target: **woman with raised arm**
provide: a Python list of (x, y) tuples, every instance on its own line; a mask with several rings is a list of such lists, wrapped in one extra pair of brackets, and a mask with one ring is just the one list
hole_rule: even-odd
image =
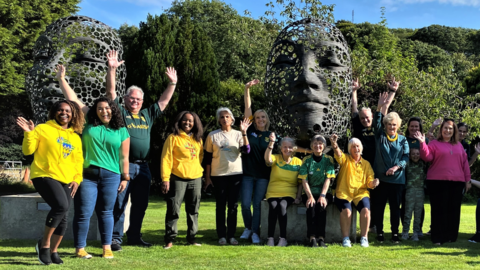
[[(240, 124), (241, 131), (232, 129), (235, 119), (230, 109), (221, 106), (216, 113), (216, 118), (221, 128), (217, 130), (210, 132), (206, 139), (205, 146), (206, 174), (205, 189), (210, 185), (215, 186), (214, 190), (216, 201), (216, 230), (220, 245), (224, 245), (228, 242), (233, 245), (238, 245), (238, 241), (234, 238), (237, 226), (237, 214), (238, 200), (241, 187), (242, 175), (243, 171), (242, 169), (241, 154), (250, 152), (250, 148), (246, 132), (251, 123), (249, 119), (244, 119)], [(227, 217), (227, 226), (225, 226), (225, 214), (226, 206), (228, 206)]]
[(84, 159), (83, 181), (74, 200), (75, 213), (73, 222), (74, 242), (77, 258), (88, 259), (93, 257), (85, 251), (86, 241), (90, 223), (90, 219), (94, 210), (97, 214), (104, 258), (110, 259), (114, 257), (111, 249), (112, 235), (114, 222), (113, 210), (117, 194), (123, 192), (130, 178), (129, 173), (129, 152), (130, 138), (117, 105), (111, 100), (104, 97), (98, 98), (90, 109), (80, 101), (65, 79), (66, 68), (58, 64), (56, 74), (61, 89), (66, 99), (76, 103), (87, 116), (82, 138)]
[(198, 212), (200, 204), (203, 172), (202, 163), (204, 153), (202, 137), (203, 135), (203, 126), (197, 114), (189, 111), (183, 111), (176, 116), (173, 128), (173, 133), (169, 135), (163, 146), (161, 167), (162, 187), (163, 194), (166, 194), (165, 199), (167, 206), (165, 220), (165, 234), (164, 238), (165, 244), (164, 249), (168, 249), (172, 247), (178, 233), (177, 226), (182, 202), (185, 198), (185, 209), (187, 216), (187, 241), (189, 245), (196, 246), (202, 246), (195, 239), (198, 229)]
[(22, 148), (24, 155), (34, 155), (30, 176), (36, 190), (52, 209), (47, 215), (43, 237), (37, 242), (36, 249), (39, 262), (46, 265), (53, 264), (63, 264), (57, 250), (67, 229), (68, 211), (72, 201), (82, 180), (83, 168), (83, 157), (81, 140), (79, 135), (83, 132), (84, 116), (78, 105), (64, 99), (53, 104), (48, 115), (48, 121), (35, 127), (33, 122), (20, 117), (16, 121), (24, 132), (24, 138)]
[(471, 186), (470, 182), (471, 178), (467, 155), (462, 145), (459, 140), (459, 134), (457, 126), (452, 119), (444, 119), (442, 123), (436, 140), (432, 141), (427, 145), (423, 134), (417, 131), (414, 137), (420, 141), (420, 157), (426, 162), (430, 162), (430, 166), (428, 170), (426, 183), (430, 194), (431, 212), (431, 238), (433, 244), (440, 245), (447, 242), (454, 242), (457, 240), (460, 222), (461, 204), (464, 188), (467, 192)]
[[(248, 82), (245, 86), (244, 98), (245, 104), (245, 108), (244, 117), (252, 119), (253, 125), (248, 128), (246, 133), (250, 146), (250, 153), (246, 154), (242, 156), (243, 172), (241, 199), (242, 214), (245, 227), (244, 231), (240, 238), (245, 239), (252, 238), (252, 243), (256, 244), (260, 243), (259, 231), (260, 227), (260, 202), (264, 199), (270, 177), (271, 168), (266, 166), (264, 158), (264, 154), (270, 142), (269, 137), (271, 133), (269, 130), (270, 122), (267, 113), (263, 110), (257, 110), (252, 116), (251, 102), (249, 88), (254, 85), (258, 84), (260, 80), (255, 80)], [(252, 205), (253, 198), (253, 215), (251, 209)]]
[(276, 140), (275, 134), (272, 132), (269, 137), (269, 144), (264, 155), (266, 165), (273, 168), (270, 177), (270, 181), (267, 190), (266, 197), (269, 204), (268, 223), (268, 246), (274, 246), (274, 236), (276, 225), (278, 220), (280, 231), (280, 237), (277, 246), (282, 247), (287, 246), (286, 234), (287, 224), (287, 209), (292, 203), (299, 204), (301, 200), (302, 185), (298, 178), (298, 175), (302, 162), (299, 158), (293, 156), (296, 149), (295, 141), (291, 138), (283, 138), (281, 141), (281, 153), (273, 155), (272, 152), (274, 144)]
[(311, 140), (310, 147), (313, 151), (313, 155), (306, 156), (300, 169), (298, 178), (302, 180), (304, 192), (302, 199), (307, 208), (306, 213), (307, 231), (307, 235), (311, 247), (327, 247), (325, 243), (326, 211), (326, 206), (333, 201), (333, 195), (329, 192), (330, 184), (335, 177), (333, 157), (323, 154), (323, 152), (327, 144), (325, 138), (320, 135), (315, 135)]
[(349, 154), (344, 154), (337, 145), (338, 136), (334, 133), (330, 138), (331, 144), (334, 151), (334, 157), (341, 167), (337, 179), (337, 185), (335, 199), (335, 203), (341, 212), (340, 221), (342, 234), (344, 238), (342, 244), (345, 247), (351, 247), (351, 242), (349, 238), (349, 233), (351, 224), (352, 202), (354, 203), (355, 207), (360, 214), (360, 218), (361, 236), (360, 243), (362, 247), (369, 247), (368, 236), (368, 230), (370, 222), (370, 197), (368, 188), (373, 189), (379, 185), (379, 179), (374, 178), (373, 170), (369, 162), (362, 158), (363, 147), (360, 140), (356, 138), (349, 139), (348, 150)]
[(386, 102), (387, 98), (386, 94), (381, 94), (379, 100), (377, 110), (374, 116), (374, 122), (376, 146), (376, 154), (373, 169), (376, 177), (380, 180), (381, 184), (379, 188), (373, 191), (374, 197), (372, 204), (372, 219), (376, 228), (378, 241), (383, 243), (384, 239), (383, 224), (385, 208), (388, 199), (390, 211), (390, 219), (392, 235), (391, 241), (397, 244), (400, 240), (398, 235), (400, 219), (400, 205), (405, 182), (405, 167), (409, 158), (409, 147), (407, 139), (402, 135), (398, 134), (398, 130), (401, 125), (401, 119), (396, 112), (389, 112), (381, 122), (382, 115), (381, 110)]

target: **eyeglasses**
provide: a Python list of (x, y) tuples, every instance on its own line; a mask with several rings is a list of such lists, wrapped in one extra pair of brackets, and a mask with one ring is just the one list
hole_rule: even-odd
[(141, 102), (143, 101), (143, 99), (139, 98), (134, 98), (130, 96), (127, 97), (132, 101), (136, 101)]

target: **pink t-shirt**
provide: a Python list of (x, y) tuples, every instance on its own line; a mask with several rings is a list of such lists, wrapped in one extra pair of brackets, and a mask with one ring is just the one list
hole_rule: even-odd
[(427, 180), (443, 180), (465, 182), (470, 181), (471, 175), (467, 156), (461, 143), (453, 145), (451, 143), (434, 140), (429, 143), (428, 145), (424, 142), (420, 144), (420, 156), (423, 161), (431, 163), (427, 173)]

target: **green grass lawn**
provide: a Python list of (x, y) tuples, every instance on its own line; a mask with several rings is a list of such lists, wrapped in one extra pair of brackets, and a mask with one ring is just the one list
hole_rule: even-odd
[[(144, 239), (155, 245), (150, 248), (124, 246), (123, 251), (115, 253), (115, 258), (111, 260), (101, 258), (102, 251), (100, 241), (89, 241), (87, 251), (95, 257), (90, 260), (82, 260), (74, 257), (73, 241), (63, 241), (59, 252), (65, 263), (61, 266), (51, 265), (50, 268), (74, 269), (230, 269), (253, 269), (257, 268), (286, 269), (376, 269), (385, 268), (408, 269), (480, 269), (480, 244), (473, 244), (466, 240), (475, 232), (475, 205), (463, 205), (459, 239), (454, 243), (447, 243), (440, 247), (432, 245), (429, 236), (420, 242), (404, 241), (399, 244), (393, 244), (388, 241), (382, 244), (375, 242), (375, 235), (370, 234), (370, 248), (361, 248), (358, 243), (351, 248), (344, 248), (339, 244), (330, 244), (327, 249), (313, 249), (298, 245), (292, 245), (284, 248), (255, 245), (242, 240), (239, 246), (218, 246), (215, 228), (215, 202), (211, 199), (202, 201), (200, 209), (198, 241), (204, 244), (200, 247), (186, 246), (186, 225), (185, 214), (179, 220), (179, 236), (173, 248), (169, 250), (162, 249), (164, 229), (165, 203), (158, 197), (151, 197), (143, 228)], [(0, 269), (44, 269), (37, 260), (35, 250), (35, 240), (0, 240)], [(427, 213), (423, 230), (427, 232), (430, 224), (429, 205), (425, 204)], [(243, 230), (243, 222), (239, 211), (237, 239)], [(388, 208), (385, 217), (385, 230), (390, 230)], [(386, 240), (390, 239), (390, 234), (386, 232)]]

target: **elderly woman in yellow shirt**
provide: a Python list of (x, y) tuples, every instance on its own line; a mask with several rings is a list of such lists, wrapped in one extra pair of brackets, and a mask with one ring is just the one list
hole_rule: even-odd
[(299, 158), (293, 156), (296, 149), (295, 141), (290, 138), (283, 138), (281, 142), (281, 154), (272, 155), (273, 146), (276, 140), (276, 135), (272, 132), (269, 137), (269, 144), (265, 152), (265, 161), (267, 166), (272, 167), (269, 184), (267, 188), (266, 197), (269, 204), (268, 225), (268, 237), (267, 246), (274, 246), (274, 236), (277, 220), (278, 220), (280, 231), (280, 237), (277, 246), (283, 247), (287, 245), (286, 235), (287, 219), (287, 209), (292, 203), (299, 204), (301, 201), (302, 183), (298, 180), (298, 175), (302, 162)]
[(337, 142), (338, 136), (334, 133), (330, 138), (331, 144), (334, 151), (334, 157), (341, 167), (337, 179), (337, 183), (335, 203), (341, 212), (340, 222), (342, 234), (344, 238), (342, 244), (345, 247), (351, 247), (351, 243), (348, 236), (351, 224), (352, 200), (355, 205), (355, 207), (360, 213), (361, 241), (360, 239), (361, 247), (368, 247), (368, 230), (370, 222), (370, 205), (369, 192), (367, 188), (374, 188), (378, 186), (379, 180), (374, 178), (374, 173), (370, 163), (361, 157), (363, 149), (361, 141), (356, 138), (352, 138), (348, 144), (348, 150), (349, 154), (344, 154), (338, 146)]

